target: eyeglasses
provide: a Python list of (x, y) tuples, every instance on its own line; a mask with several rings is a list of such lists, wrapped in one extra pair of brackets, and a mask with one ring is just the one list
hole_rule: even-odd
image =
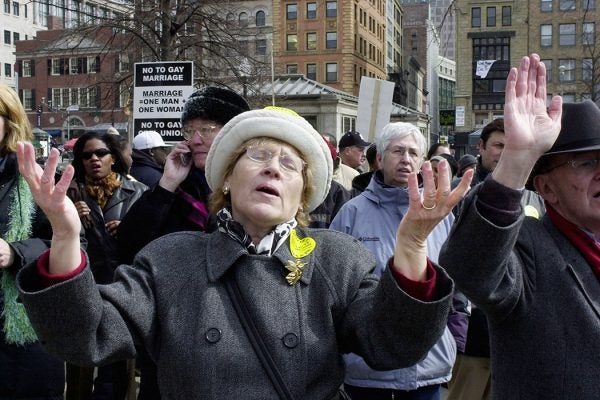
[(392, 156), (397, 157), (403, 157), (407, 155), (413, 160), (417, 161), (420, 157), (416, 149), (404, 147), (405, 146), (395, 146), (393, 147), (388, 149), (385, 151), (389, 151)]
[(569, 165), (575, 170), (582, 173), (595, 171), (597, 167), (600, 160), (596, 159), (573, 159), (551, 167), (544, 172), (546, 173), (565, 165)]
[[(246, 154), (249, 159), (258, 163), (266, 164), (270, 162), (273, 158), (275, 156), (274, 151), (264, 147), (255, 146), (251, 146), (246, 149)], [(297, 157), (295, 157), (286, 153), (280, 153), (278, 157), (280, 165), (283, 170), (288, 172), (299, 173), (304, 169), (305, 162)]]
[(84, 160), (88, 160), (92, 158), (93, 155), (95, 155), (99, 158), (102, 158), (109, 154), (112, 154), (110, 150), (105, 148), (101, 148), (93, 151), (86, 151), (81, 153), (81, 155)]
[(213, 135), (215, 131), (218, 127), (213, 125), (208, 125), (210, 126), (205, 126), (197, 129), (191, 128), (184, 128), (181, 132), (185, 140), (190, 140), (197, 134), (204, 140), (210, 139)]

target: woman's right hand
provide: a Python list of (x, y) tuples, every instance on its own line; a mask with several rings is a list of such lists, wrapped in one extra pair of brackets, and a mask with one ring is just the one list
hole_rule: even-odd
[(82, 201), (78, 201), (74, 203), (80, 219), (84, 227), (87, 229), (91, 228), (91, 224), (90, 209), (86, 202)]
[(34, 149), (31, 143), (17, 142), (17, 156), (19, 167), (19, 171), (28, 184), (34, 200), (46, 215), (51, 224), (53, 233), (50, 257), (50, 274), (64, 274), (72, 271), (81, 263), (80, 240), (81, 222), (76, 208), (72, 201), (66, 196), (67, 190), (74, 175), (74, 168), (70, 165), (66, 167), (59, 181), (55, 183), (54, 177), (58, 163), (59, 153), (57, 149), (52, 148), (44, 170), (36, 162)]
[(159, 185), (170, 192), (174, 192), (185, 179), (189, 173), (193, 163), (191, 156), (191, 150), (186, 141), (178, 143), (171, 151), (167, 157), (166, 160), (163, 174), (159, 182)]

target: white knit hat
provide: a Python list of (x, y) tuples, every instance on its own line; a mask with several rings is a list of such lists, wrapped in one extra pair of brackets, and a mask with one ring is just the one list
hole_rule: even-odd
[(214, 140), (207, 157), (205, 169), (208, 184), (213, 191), (221, 190), (225, 178), (224, 173), (231, 155), (244, 143), (252, 138), (267, 137), (276, 139), (292, 146), (301, 153), (312, 173), (314, 190), (312, 196), (308, 200), (309, 208), (308, 212), (312, 211), (323, 202), (329, 191), (333, 173), (333, 165), (329, 150), (325, 142), (318, 132), (303, 118), (285, 111), (271, 109), (248, 111), (237, 115), (224, 126)]

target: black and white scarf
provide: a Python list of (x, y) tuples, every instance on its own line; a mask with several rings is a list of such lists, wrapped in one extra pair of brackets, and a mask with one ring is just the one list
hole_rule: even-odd
[(292, 231), (297, 225), (297, 221), (294, 219), (278, 225), (269, 233), (263, 238), (257, 246), (253, 243), (251, 238), (244, 229), (242, 225), (234, 220), (229, 209), (223, 208), (217, 214), (217, 222), (220, 231), (239, 243), (247, 249), (250, 254), (255, 254), (271, 256), (286, 240)]

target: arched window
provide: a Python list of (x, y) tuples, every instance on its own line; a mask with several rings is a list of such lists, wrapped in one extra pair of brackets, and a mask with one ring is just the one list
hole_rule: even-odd
[(241, 12), (238, 19), (239, 23), (240, 26), (244, 27), (248, 26), (248, 14), (245, 12)]
[(266, 18), (265, 13), (264, 11), (260, 11), (256, 12), (255, 21), (256, 19), (256, 26), (265, 26), (266, 22)]

